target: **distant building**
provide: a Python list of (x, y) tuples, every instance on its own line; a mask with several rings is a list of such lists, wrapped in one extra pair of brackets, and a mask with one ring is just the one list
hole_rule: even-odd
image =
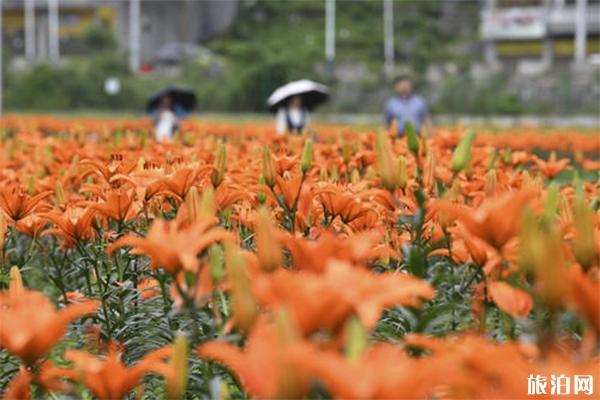
[(485, 59), (491, 64), (516, 59), (538, 59), (544, 63), (551, 64), (562, 60), (573, 61), (577, 64), (584, 64), (592, 58), (600, 56), (600, 0), (485, 0), (481, 13), (480, 32), (485, 44)]
[[(238, 0), (210, 0), (206, 1), (184, 0), (157, 0), (147, 1), (141, 0), (140, 4), (141, 18), (140, 35), (141, 33), (140, 56), (142, 63), (152, 62), (158, 49), (166, 44), (175, 43), (183, 43), (200, 44), (228, 30), (235, 22), (238, 17)], [(119, 32), (120, 44), (123, 50), (128, 49), (129, 37), (130, 12), (129, 1), (119, 1), (117, 28)]]
[[(59, 0), (59, 39), (61, 52), (72, 54), (82, 50), (82, 38), (88, 27), (94, 24), (102, 25), (109, 29), (116, 29), (116, 11), (110, 1)], [(13, 56), (25, 55), (26, 41), (25, 0), (3, 0), (3, 46), (11, 50)], [(34, 39), (32, 45), (36, 59), (46, 60), (48, 56), (49, 42), (49, 31), (48, 4), (47, 0), (38, 0), (33, 2), (34, 10), (33, 14), (34, 26), (32, 30)]]
[[(238, 0), (140, 0), (140, 57), (142, 62), (151, 62), (154, 55), (160, 47), (171, 42), (199, 44), (229, 29), (236, 20), (238, 11)], [(59, 27), (58, 32), (61, 54), (74, 54), (85, 51), (82, 40), (88, 28), (94, 25), (114, 31), (120, 50), (129, 51), (130, 0), (56, 0), (59, 5), (58, 12)], [(3, 0), (3, 46), (10, 49), (13, 55), (26, 55), (26, 8), (27, 0)], [(34, 22), (32, 31), (34, 59), (48, 60), (49, 34), (48, 0), (32, 0)]]

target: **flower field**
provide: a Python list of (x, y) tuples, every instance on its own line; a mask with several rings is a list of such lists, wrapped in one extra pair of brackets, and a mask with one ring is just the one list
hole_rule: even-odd
[(347, 126), (321, 125), (309, 136), (277, 136), (267, 123), (234, 124), (187, 121), (174, 144), (157, 144), (151, 141), (149, 120), (62, 119), (16, 116), (0, 120), (0, 391), (6, 399), (239, 398), (441, 399), (599, 398), (600, 392), (600, 169), (598, 132), (554, 131), (547, 133), (529, 127), (498, 132), (438, 128), (434, 138), (419, 139), (409, 127), (403, 139), (381, 130), (359, 131)]

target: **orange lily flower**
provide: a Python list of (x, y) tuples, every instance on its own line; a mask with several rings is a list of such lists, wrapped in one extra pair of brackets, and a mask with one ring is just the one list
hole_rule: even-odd
[[(0, 326), (0, 347), (5, 348), (11, 353), (17, 356), (30, 365), (48, 353), (55, 344), (59, 341), (66, 331), (66, 326), (73, 320), (85, 315), (94, 313), (99, 306), (99, 302), (91, 300), (70, 305), (57, 312), (51, 302), (40, 292), (26, 290), (13, 281), (8, 291), (0, 292), (0, 318), (2, 322)], [(30, 318), (33, 314), (37, 318)]]
[[(181, 200), (185, 199), (185, 197), (190, 188), (195, 184), (197, 178), (201, 171), (191, 168), (181, 168), (168, 177), (161, 179), (164, 186), (164, 191), (169, 193), (175, 196)], [(213, 167), (210, 165), (202, 167), (202, 171), (211, 171)]]
[(94, 236), (94, 232), (92, 224), (95, 213), (93, 209), (89, 208), (84, 209), (80, 208), (69, 208), (63, 213), (53, 212), (44, 214), (40, 217), (51, 222), (56, 226), (46, 230), (42, 235), (53, 235), (63, 238), (63, 247), (66, 249), (74, 247), (78, 242), (90, 240)]
[(126, 191), (114, 190), (107, 195), (104, 203), (90, 205), (91, 209), (96, 210), (97, 212), (105, 217), (110, 218), (116, 221), (124, 222), (133, 218), (139, 210), (139, 206), (134, 203), (132, 192)]
[(488, 263), (493, 263), (497, 262), (492, 253), (493, 249), (491, 249), (487, 243), (472, 235), (462, 226), (447, 229), (452, 234), (451, 252), (446, 248), (437, 249), (431, 252), (430, 255), (440, 255), (451, 256), (454, 262), (458, 264), (464, 264), (470, 262), (483, 267), (489, 267)]
[(160, 267), (170, 274), (174, 275), (182, 269), (196, 271), (199, 265), (198, 254), (207, 248), (211, 243), (232, 239), (232, 233), (216, 226), (218, 222), (218, 218), (203, 218), (188, 226), (182, 227), (180, 223), (176, 221), (155, 220), (149, 229), (145, 238), (130, 234), (124, 236), (118, 239), (106, 250), (111, 253), (118, 248), (128, 246), (133, 247), (132, 254), (149, 256), (151, 260), (150, 268), (154, 269)]
[(548, 160), (546, 161), (538, 157), (536, 157), (533, 159), (539, 171), (547, 178), (551, 178), (557, 175), (561, 172), (566, 169), (573, 169), (567, 166), (571, 161), (567, 158), (557, 160), (556, 156), (556, 152), (553, 151), (550, 156)]
[[(414, 335), (407, 335), (406, 341), (409, 345), (431, 350), (431, 355), (420, 358), (431, 371), (428, 375), (435, 382), (442, 385), (448, 397), (474, 398), (519, 399), (527, 397), (527, 380), (530, 375), (548, 376), (559, 371), (567, 376), (582, 375), (593, 375), (593, 383), (592, 391), (599, 390), (596, 381), (599, 377), (596, 358), (573, 357), (551, 348), (545, 358), (539, 358), (539, 348), (513, 342), (495, 343), (486, 338), (472, 335), (446, 340), (435, 339)], [(590, 396), (580, 393), (582, 399)]]
[[(174, 304), (175, 308), (179, 309), (183, 308), (185, 304), (185, 300), (182, 296), (181, 292), (185, 293), (197, 306), (203, 306), (210, 297), (209, 297), (218, 286), (218, 283), (214, 282), (209, 265), (201, 264), (199, 267), (200, 271), (196, 278), (195, 282), (191, 285), (186, 280), (185, 274), (183, 270), (177, 274), (169, 289), (169, 292)], [(158, 295), (160, 292), (156, 291)]]
[(235, 203), (242, 201), (252, 201), (252, 197), (245, 189), (234, 184), (221, 184), (216, 188), (215, 193), (215, 200), (218, 210), (224, 210), (228, 207)]
[(286, 206), (290, 209), (294, 206), (294, 202), (298, 195), (299, 195), (302, 182), (302, 175), (297, 173), (293, 174), (287, 173), (282, 177), (278, 175), (276, 177), (276, 187), (278, 191), (283, 197)]
[(160, 348), (147, 354), (133, 366), (128, 368), (121, 361), (121, 352), (114, 342), (109, 345), (108, 353), (105, 358), (98, 358), (83, 351), (67, 350), (64, 357), (75, 365), (76, 369), (80, 371), (80, 379), (94, 395), (103, 400), (110, 400), (122, 398), (139, 384), (142, 377), (147, 373), (152, 372), (168, 376), (171, 372), (168, 363), (164, 360), (171, 355), (171, 347)]
[(456, 369), (450, 360), (438, 359), (435, 364), (425, 359), (418, 359), (408, 356), (399, 346), (390, 344), (375, 344), (364, 350), (358, 360), (351, 360), (335, 352), (329, 351), (317, 351), (313, 348), (305, 347), (294, 349), (289, 356), (290, 364), (298, 366), (322, 383), (333, 398), (348, 399), (413, 399), (434, 397), (440, 386), (453, 376)]
[(163, 173), (145, 170), (131, 175), (118, 174), (113, 176), (110, 181), (111, 184), (117, 182), (125, 182), (130, 184), (135, 190), (136, 194), (136, 198), (143, 202), (145, 204), (149, 202), (152, 198), (160, 193), (164, 188), (163, 178), (159, 177)]
[(422, 300), (432, 297), (434, 292), (429, 284), (406, 274), (393, 274), (389, 273), (375, 274), (361, 268), (353, 267), (349, 263), (333, 260), (328, 263), (325, 274), (318, 275), (302, 271), (296, 272), (280, 269), (270, 275), (260, 275), (252, 281), (254, 294), (259, 301), (270, 308), (285, 307), (297, 322), (300, 330), (305, 333), (312, 332), (322, 326), (335, 331), (350, 313), (355, 312), (366, 327), (371, 327), (376, 324), (382, 312), (386, 307), (397, 305), (419, 306)]
[(31, 399), (30, 385), (33, 381), (45, 391), (54, 392), (67, 392), (71, 390), (71, 385), (58, 378), (64, 378), (75, 379), (76, 375), (74, 371), (69, 369), (55, 367), (51, 361), (46, 360), (36, 369), (35, 373), (28, 370), (25, 366), (21, 366), (19, 371), (13, 378), (3, 394), (4, 399)]
[(284, 154), (280, 156), (274, 156), (274, 158), (276, 173), (281, 176), (286, 172), (292, 172), (293, 169), (298, 166), (299, 160), (297, 156), (288, 156)]
[(32, 238), (37, 237), (42, 230), (46, 227), (47, 221), (42, 218), (39, 214), (32, 214), (18, 221), (15, 226), (18, 232), (23, 234)]
[(24, 189), (16, 185), (6, 187), (0, 191), (0, 209), (2, 209), (9, 218), (16, 222), (32, 214), (37, 209), (42, 206), (42, 200), (48, 197), (52, 194), (52, 191), (45, 191), (32, 196), (27, 195)]
[(87, 159), (82, 160), (80, 165), (90, 167), (81, 175), (85, 177), (93, 173), (94, 174), (103, 178), (106, 183), (111, 183), (111, 178), (116, 175), (120, 174), (127, 175), (136, 167), (136, 162), (124, 162), (122, 154), (111, 154), (111, 161), (108, 163), (99, 160)]
[(356, 264), (361, 264), (371, 259), (381, 256), (382, 252), (385, 252), (385, 248), (377, 246), (383, 235), (380, 232), (372, 230), (358, 233), (348, 237), (336, 236), (328, 231), (324, 231), (316, 240), (311, 240), (286, 233), (281, 232), (280, 236), (281, 244), (290, 251), (294, 266), (298, 269), (321, 273), (325, 271), (328, 260), (333, 259), (344, 260)]
[(157, 280), (151, 277), (141, 278), (138, 282), (137, 289), (139, 291), (141, 300), (146, 300), (159, 295), (161, 293), (159, 289)]
[(260, 398), (303, 398), (307, 393), (309, 386), (309, 380), (307, 375), (293, 366), (289, 357), (294, 348), (309, 346), (298, 338), (273, 324), (260, 319), (254, 326), (246, 342), (245, 348), (241, 350), (228, 343), (216, 341), (206, 343), (198, 347), (198, 353), (201, 358), (215, 360), (227, 366), (242, 384), (250, 395)]
[(331, 185), (326, 188), (319, 190), (317, 195), (326, 211), (335, 218), (335, 217), (339, 216), (344, 223), (348, 223), (368, 213), (373, 213), (373, 211), (364, 204), (356, 199), (356, 196), (352, 193), (347, 191), (343, 191), (339, 188), (333, 185)]
[(520, 216), (524, 206), (536, 194), (536, 190), (532, 188), (528, 188), (517, 192), (508, 192), (498, 197), (486, 200), (482, 206), (475, 210), (443, 200), (438, 201), (434, 206), (438, 212), (444, 213), (448, 218), (460, 221), (471, 234), (483, 240), (497, 249), (501, 249), (509, 240), (516, 236), (520, 223)]
[(527, 317), (533, 307), (533, 301), (531, 295), (524, 291), (513, 287), (505, 282), (499, 281), (494, 281), (489, 283), (488, 288), (490, 298), (498, 307), (509, 314), (514, 317), (523, 318)]

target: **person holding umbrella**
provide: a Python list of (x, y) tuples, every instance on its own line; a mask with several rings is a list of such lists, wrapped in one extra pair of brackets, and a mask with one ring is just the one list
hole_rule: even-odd
[(276, 130), (278, 134), (282, 135), (286, 133), (295, 134), (301, 134), (306, 131), (309, 124), (309, 112), (319, 105), (327, 101), (329, 97), (329, 89), (324, 85), (308, 80), (300, 80), (291, 82), (275, 90), (267, 100), (267, 104), (272, 112), (276, 112)]
[(150, 97), (147, 104), (147, 111), (153, 115), (154, 129), (154, 136), (156, 141), (160, 143), (171, 141), (175, 133), (179, 128), (179, 119), (185, 117), (185, 115), (195, 107), (196, 101), (196, 97), (194, 92), (188, 89), (173, 87), (167, 87)]

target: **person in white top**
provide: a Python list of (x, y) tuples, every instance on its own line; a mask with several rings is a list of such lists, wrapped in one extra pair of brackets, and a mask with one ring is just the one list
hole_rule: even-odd
[(307, 128), (309, 124), (309, 114), (307, 109), (302, 104), (302, 97), (298, 95), (290, 98), (283, 106), (278, 109), (276, 117), (276, 130), (279, 135), (283, 135), (287, 133), (296, 134), (302, 134)]
[(173, 109), (171, 97), (166, 96), (161, 99), (160, 105), (154, 119), (155, 132), (154, 130), (155, 138), (158, 143), (167, 142), (171, 142), (172, 139), (175, 132), (178, 128), (178, 119)]

